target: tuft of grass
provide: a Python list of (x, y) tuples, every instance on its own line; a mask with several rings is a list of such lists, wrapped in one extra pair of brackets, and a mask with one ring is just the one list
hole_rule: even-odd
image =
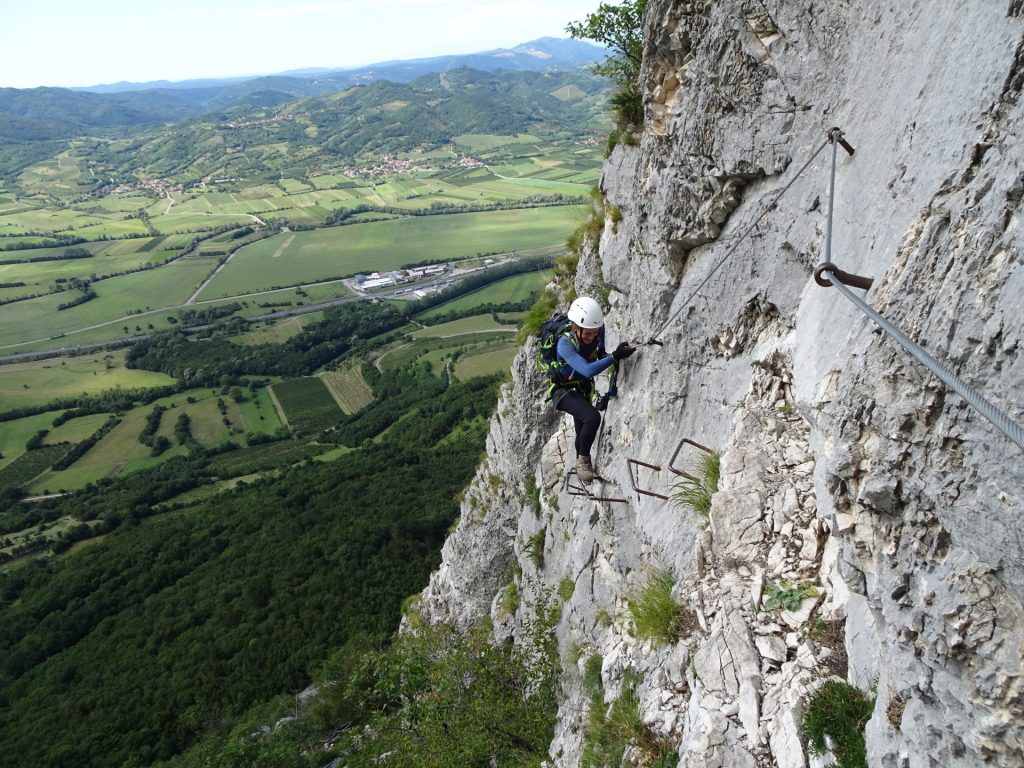
[(632, 615), (635, 631), (638, 637), (651, 639), (656, 646), (678, 642), (684, 634), (689, 612), (675, 601), (671, 593), (677, 581), (669, 568), (659, 567), (653, 570), (634, 595), (628, 598), (627, 604)]
[(843, 681), (833, 678), (824, 682), (806, 701), (802, 730), (808, 741), (811, 754), (820, 756), (830, 752), (835, 758), (834, 768), (867, 768), (864, 728), (874, 709), (874, 699), (859, 689)]
[(528, 476), (526, 480), (526, 500), (536, 519), (540, 519), (542, 509), (541, 500), (541, 490), (533, 476)]
[(599, 686), (592, 690), (584, 733), (584, 743), (581, 764), (584, 768), (602, 768), (621, 765), (627, 746), (634, 745), (641, 753), (640, 765), (657, 765), (668, 766), (672, 763), (655, 763), (668, 753), (666, 748), (644, 723), (640, 712), (637, 691), (638, 680), (635, 674), (628, 676), (624, 683), (621, 696), (608, 707), (604, 705), (603, 692)]
[(546, 536), (546, 526), (534, 533), (527, 541), (525, 548), (530, 559), (538, 570), (542, 569), (544, 564), (544, 548)]
[(506, 615), (511, 616), (515, 614), (519, 607), (521, 602), (520, 594), (516, 584), (513, 580), (504, 589), (499, 602), (499, 609)]
[(592, 696), (595, 692), (599, 692), (603, 691), (602, 675), (603, 657), (599, 654), (595, 654), (588, 657), (584, 664), (584, 672), (582, 682), (584, 690)]
[(887, 718), (889, 722), (896, 731), (901, 731), (902, 718), (906, 707), (906, 701), (896, 692), (890, 691), (889, 702), (886, 709)]
[(564, 577), (561, 581), (558, 588), (558, 596), (564, 601), (571, 599), (575, 591), (575, 584), (574, 580), (568, 577)]
[(526, 339), (539, 333), (541, 327), (552, 315), (558, 303), (558, 296), (550, 290), (544, 290), (524, 318), (523, 323), (517, 336), (517, 340), (519, 344), (525, 343)]
[(717, 452), (705, 453), (701, 452), (697, 465), (690, 473), (691, 477), (684, 477), (674, 485), (670, 501), (673, 506), (685, 508), (705, 518), (709, 515), (712, 496), (718, 489), (720, 478), (720, 456)]

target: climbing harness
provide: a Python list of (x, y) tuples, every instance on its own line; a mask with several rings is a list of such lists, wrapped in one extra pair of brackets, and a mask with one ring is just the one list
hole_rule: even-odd
[[(848, 288), (849, 284), (867, 291), (873, 282), (870, 278), (848, 274), (831, 262), (831, 248), (836, 162), (835, 142), (833, 144), (826, 232), (825, 261), (817, 267), (814, 273), (815, 282), (821, 287), (835, 287), (864, 314), (872, 320), (937, 377), (948, 387), (956, 392), (1020, 448), (1024, 450), (1024, 430), (1005, 413), (992, 404), (975, 389), (949, 370)], [(842, 132), (836, 127), (829, 132), (830, 139), (847, 146), (842, 138)]]

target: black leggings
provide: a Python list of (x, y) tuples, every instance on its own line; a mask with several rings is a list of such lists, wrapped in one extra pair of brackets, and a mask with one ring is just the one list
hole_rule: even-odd
[(584, 455), (590, 455), (592, 445), (596, 439), (601, 420), (601, 413), (591, 404), (589, 400), (574, 390), (565, 390), (561, 397), (553, 397), (556, 409), (569, 414), (573, 417), (576, 431), (575, 448), (577, 456)]

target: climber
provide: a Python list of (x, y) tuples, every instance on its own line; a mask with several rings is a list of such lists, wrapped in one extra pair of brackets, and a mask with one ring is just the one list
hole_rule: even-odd
[(590, 483), (596, 476), (590, 453), (600, 425), (601, 413), (592, 403), (595, 387), (594, 378), (614, 363), (627, 358), (637, 350), (627, 342), (621, 342), (609, 356), (605, 351), (604, 315), (599, 305), (593, 298), (579, 297), (573, 301), (567, 313), (568, 323), (557, 340), (555, 362), (551, 375), (552, 383), (549, 396), (555, 409), (569, 414), (574, 418), (575, 430), (576, 472), (581, 481)]

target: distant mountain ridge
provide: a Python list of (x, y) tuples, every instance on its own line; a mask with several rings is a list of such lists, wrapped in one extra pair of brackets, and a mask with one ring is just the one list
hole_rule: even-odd
[(579, 40), (544, 37), (509, 48), (466, 54), (456, 54), (406, 60), (392, 60), (356, 67), (299, 69), (265, 75), (196, 79), (181, 81), (120, 82), (67, 89), (73, 91), (108, 94), (152, 90), (184, 90), (225, 88), (255, 81), (290, 79), (301, 79), (315, 82), (325, 80), (335, 84), (350, 85), (384, 79), (400, 82), (408, 82), (427, 73), (440, 72), (462, 67), (486, 71), (502, 69), (516, 71), (568, 68), (575, 69), (600, 60), (606, 55), (606, 48)]
[[(12, 176), (22, 168), (60, 151), (69, 140), (86, 135), (125, 136), (138, 130), (159, 129), (172, 123), (208, 115), (221, 120), (241, 119), (254, 110), (268, 109), (299, 99), (322, 97), (342, 92), (354, 86), (386, 81), (400, 85), (411, 84), (426, 76), (470, 70), (480, 73), (506, 72), (511, 75), (535, 73), (588, 74), (580, 71), (588, 64), (603, 58), (607, 49), (577, 40), (542, 38), (508, 49), (403, 61), (389, 61), (355, 69), (320, 71), (307, 70), (260, 77), (192, 80), (179, 83), (123, 83), (86, 89), (44, 87), (29, 89), (0, 88), (0, 178)], [(519, 105), (528, 112), (533, 106)]]

